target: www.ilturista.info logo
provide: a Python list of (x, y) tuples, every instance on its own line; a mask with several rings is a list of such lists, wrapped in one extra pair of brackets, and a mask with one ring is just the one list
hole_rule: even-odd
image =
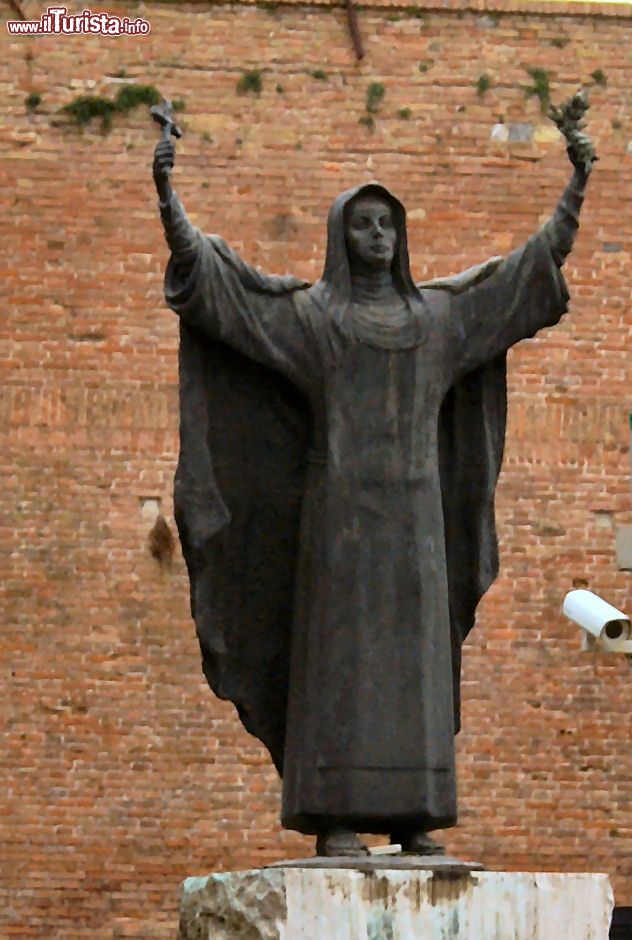
[(76, 14), (69, 14), (66, 7), (50, 7), (36, 20), (11, 20), (6, 23), (10, 34), (22, 35), (73, 34), (97, 34), (110, 36), (131, 35), (147, 35), (150, 31), (150, 23), (142, 18), (131, 19), (126, 16), (121, 18), (104, 12), (94, 13), (88, 9)]

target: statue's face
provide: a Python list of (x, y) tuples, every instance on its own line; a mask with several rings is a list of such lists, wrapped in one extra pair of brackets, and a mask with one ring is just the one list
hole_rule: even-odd
[(378, 195), (362, 195), (357, 197), (350, 203), (345, 226), (345, 238), (351, 262), (359, 261), (368, 266), (380, 269), (390, 269), (396, 248), (397, 236), (392, 210), (387, 201)]

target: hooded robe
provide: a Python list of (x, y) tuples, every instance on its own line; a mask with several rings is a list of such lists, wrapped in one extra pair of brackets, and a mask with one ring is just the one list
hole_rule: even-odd
[[(474, 622), (476, 606), (498, 573), (493, 497), (502, 459), (506, 412), (505, 353), (511, 345), (558, 321), (567, 307), (567, 289), (543, 230), (513, 253), (452, 279), (416, 286), (410, 274), (404, 208), (388, 191), (374, 184), (347, 191), (335, 201), (329, 214), (327, 255), (323, 278), (312, 287), (291, 278), (268, 278), (246, 264), (219, 239), (195, 232), (195, 262), (184, 270), (171, 258), (165, 280), (167, 302), (180, 316), (181, 449), (175, 484), (176, 519), (190, 578), (191, 600), (206, 678), (217, 695), (234, 702), (244, 726), (266, 745), (283, 780), (283, 826), (310, 834), (335, 821), (361, 832), (387, 833), (404, 826), (430, 830), (456, 824), (455, 735), (459, 727), (461, 646)], [(381, 317), (351, 306), (350, 274), (344, 234), (345, 209), (355, 196), (365, 192), (381, 194), (392, 207), (398, 238), (392, 270), (395, 285), (406, 303), (400, 314)]]

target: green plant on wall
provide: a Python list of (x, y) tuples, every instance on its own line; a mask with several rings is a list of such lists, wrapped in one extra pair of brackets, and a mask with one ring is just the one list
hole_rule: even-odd
[(591, 73), (591, 77), (594, 84), (604, 87), (608, 86), (607, 85), (607, 77), (602, 69), (598, 68)]
[(551, 102), (550, 81), (550, 73), (546, 70), (539, 67), (528, 67), (526, 70), (532, 81), (531, 85), (521, 86), (527, 98), (535, 97), (539, 98), (541, 113), (545, 115)]
[(259, 95), (263, 87), (262, 70), (258, 69), (254, 69), (244, 73), (237, 84), (237, 92), (241, 94), (245, 94), (250, 92)]
[(129, 84), (121, 87), (115, 99), (115, 110), (122, 112), (127, 112), (140, 105), (145, 105), (150, 106), (158, 104), (162, 101), (162, 96), (154, 86), (141, 84)]
[(27, 110), (33, 110), (37, 108), (41, 103), (42, 97), (39, 93), (31, 92), (25, 99), (24, 103)]
[(102, 127), (105, 131), (110, 128), (112, 121), (112, 116), (116, 110), (115, 102), (102, 96), (92, 95), (79, 95), (62, 109), (78, 127), (88, 124), (93, 118), (100, 117)]
[(359, 119), (359, 123), (372, 132), (375, 128), (375, 120), (374, 115), (377, 111), (385, 95), (386, 91), (385, 87), (382, 83), (376, 82), (371, 82), (367, 88), (365, 100), (365, 107), (366, 113)]
[(370, 114), (375, 114), (385, 95), (386, 90), (384, 84), (377, 82), (373, 82), (368, 85), (366, 96), (366, 111)]
[(311, 77), (317, 80), (322, 81), (327, 81), (328, 77), (327, 73), (321, 69), (316, 69), (310, 72)]
[(151, 85), (137, 85), (133, 84), (121, 86), (114, 100), (98, 95), (80, 95), (61, 109), (68, 115), (77, 126), (87, 125), (94, 117), (100, 117), (103, 130), (111, 128), (112, 118), (115, 113), (126, 113), (140, 105), (153, 105), (162, 102), (162, 97), (157, 89)]
[(427, 17), (427, 11), (413, 5), (408, 5), (410, 6), (405, 7), (402, 12), (407, 16), (421, 20), (425, 20)]
[(474, 82), (476, 89), (478, 97), (482, 97), (492, 86), (492, 81), (487, 73), (482, 73), (484, 74), (479, 75), (475, 83)]

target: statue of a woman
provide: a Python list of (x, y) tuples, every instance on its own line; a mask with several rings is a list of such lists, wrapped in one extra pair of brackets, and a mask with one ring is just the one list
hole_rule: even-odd
[(358, 855), (366, 852), (356, 833), (387, 833), (409, 853), (441, 853), (427, 832), (457, 823), (454, 736), (459, 726), (460, 648), (474, 621), (475, 608), (498, 570), (493, 501), (503, 451), (506, 405), (505, 354), (514, 343), (558, 322), (569, 299), (560, 268), (571, 247), (594, 151), (575, 123), (567, 138), (575, 173), (552, 218), (519, 249), (454, 278), (418, 286), (410, 274), (404, 208), (389, 191), (375, 183), (339, 195), (329, 214), (327, 255), (323, 277), (314, 287), (289, 277), (267, 277), (245, 263), (219, 237), (207, 237), (190, 224), (169, 183), (175, 148), (168, 140), (157, 144), (154, 171), (170, 258), (164, 283), (168, 305), (181, 317), (181, 451), (175, 487), (176, 516), (191, 583), (191, 600), (207, 678), (217, 695), (233, 701), (246, 728), (265, 742), (283, 779), (283, 826), (317, 836), (318, 855)]

